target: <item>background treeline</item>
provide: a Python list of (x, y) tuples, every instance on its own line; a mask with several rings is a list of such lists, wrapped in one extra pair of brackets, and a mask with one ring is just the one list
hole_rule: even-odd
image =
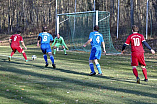
[[(49, 26), (50, 32), (55, 32), (55, 25), (56, 19), (55, 21), (56, 15), (55, 17), (56, 9), (56, 0), (0, 0), (0, 33), (10, 34), (14, 32), (16, 28), (22, 27), (23, 28), (23, 32), (27, 34), (29, 33), (33, 33), (41, 31), (41, 26), (45, 25)], [(130, 27), (134, 24), (138, 25), (140, 29), (140, 33), (144, 34), (145, 36), (146, 28), (146, 16), (147, 0), (119, 0), (120, 2), (120, 11), (119, 32), (119, 37), (121, 38), (126, 36), (131, 33)], [(118, 0), (95, 0), (95, 5), (96, 5), (95, 9), (101, 11), (109, 11), (111, 16), (110, 17), (110, 21), (111, 33), (113, 37), (116, 37), (117, 33), (117, 22), (118, 4)], [(149, 37), (147, 38), (155, 38), (156, 34), (157, 20), (157, 0), (149, 0), (149, 7), (148, 28), (148, 33)], [(69, 13), (75, 12), (75, 0), (58, 0), (58, 13)], [(91, 11), (94, 9), (94, 0), (77, 0), (76, 7), (76, 12)]]

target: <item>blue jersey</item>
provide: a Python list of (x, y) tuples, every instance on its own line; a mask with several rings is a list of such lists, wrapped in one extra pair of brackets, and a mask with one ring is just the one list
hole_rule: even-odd
[(100, 59), (101, 55), (101, 43), (104, 42), (102, 34), (98, 33), (100, 32), (94, 31), (96, 32), (91, 32), (89, 38), (90, 39), (92, 39), (91, 44), (92, 47), (90, 57), (89, 59), (92, 60), (96, 59)]
[(94, 31), (96, 32), (91, 32), (89, 36), (89, 39), (92, 39), (91, 44), (92, 47), (101, 47), (101, 43), (104, 42), (102, 34), (98, 33), (100, 32)]
[(41, 34), (40, 32), (38, 36), (42, 37), (41, 38), (41, 44), (46, 43), (51, 43), (49, 42), (54, 40), (53, 39), (52, 35), (46, 32), (42, 32)]

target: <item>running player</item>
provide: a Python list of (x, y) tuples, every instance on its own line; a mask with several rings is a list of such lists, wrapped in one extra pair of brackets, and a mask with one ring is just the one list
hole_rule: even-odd
[(98, 61), (99, 58), (100, 60), (101, 54), (101, 43), (103, 46), (103, 52), (106, 53), (105, 46), (105, 45), (102, 34), (101, 34), (98, 32), (99, 28), (97, 25), (95, 26), (94, 27), (94, 32), (91, 32), (89, 36), (89, 40), (83, 45), (83, 47), (87, 47), (85, 46), (89, 44), (90, 43), (91, 43), (91, 47), (92, 45), (89, 61), (89, 65), (91, 70), (91, 74), (90, 72), (89, 76), (95, 75), (96, 73), (94, 69), (93, 61), (94, 61), (98, 71), (98, 74), (96, 75), (102, 75), (102, 73), (100, 65)]
[(130, 35), (128, 37), (125, 43), (122, 48), (122, 52), (121, 52), (123, 55), (124, 51), (124, 50), (127, 45), (131, 44), (131, 64), (133, 71), (134, 75), (136, 76), (137, 82), (138, 83), (140, 84), (140, 79), (138, 75), (138, 70), (137, 72), (136, 66), (138, 66), (138, 63), (141, 65), (142, 71), (145, 78), (144, 81), (148, 82), (146, 81), (148, 81), (147, 74), (146, 65), (144, 57), (144, 51), (142, 43), (153, 53), (151, 54), (155, 54), (155, 52), (148, 44), (145, 39), (143, 35), (138, 33), (139, 29), (136, 25), (133, 25), (132, 28), (132, 32), (134, 32)]
[(24, 43), (23, 39), (21, 35), (21, 31), (19, 30), (18, 29), (17, 34), (12, 35), (9, 40), (10, 46), (12, 50), (11, 54), (8, 58), (8, 59), (10, 62), (13, 55), (14, 55), (17, 50), (19, 53), (22, 53), (24, 58), (25, 58), (25, 62), (29, 61), (27, 59), (27, 58), (26, 54), (23, 49), (20, 45), (19, 41), (20, 43), (21, 41), (22, 46), (27, 50), (27, 48)]
[[(57, 37), (55, 37), (54, 42), (53, 42), (51, 47), (53, 47), (54, 46), (54, 56), (56, 53), (56, 49), (59, 48), (60, 44), (63, 48), (65, 56), (66, 54), (67, 56), (66, 49), (68, 49), (68, 47), (67, 47), (62, 36), (61, 37), (59, 33), (58, 32)], [(55, 44), (55, 46), (53, 45)]]
[(39, 42), (41, 41), (41, 49), (44, 55), (43, 56), (46, 63), (45, 67), (49, 66), (48, 65), (48, 62), (46, 53), (48, 53), (49, 56), (52, 63), (53, 68), (56, 68), (56, 65), (54, 63), (54, 58), (52, 54), (52, 51), (50, 45), (50, 41), (53, 41), (53, 39), (52, 35), (45, 31), (49, 30), (46, 28), (48, 27), (43, 27), (43, 32), (41, 33), (39, 33), (38, 38), (37, 46), (39, 46)]

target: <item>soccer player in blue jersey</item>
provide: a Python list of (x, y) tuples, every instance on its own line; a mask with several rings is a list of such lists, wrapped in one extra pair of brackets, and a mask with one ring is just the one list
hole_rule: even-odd
[(93, 60), (97, 68), (98, 72), (97, 76), (98, 75), (102, 75), (102, 73), (100, 65), (98, 61), (99, 58), (100, 60), (101, 54), (101, 43), (103, 46), (103, 52), (106, 53), (105, 46), (105, 42), (104, 42), (102, 34), (101, 34), (98, 32), (99, 28), (96, 24), (96, 26), (94, 26), (94, 32), (91, 32), (89, 36), (89, 40), (82, 46), (85, 47), (90, 43), (91, 43), (91, 47), (92, 45), (89, 61), (89, 65), (91, 70), (91, 74), (90, 72), (89, 76), (92, 76), (96, 74), (95, 69), (94, 71), (94, 67)]
[(48, 65), (48, 62), (46, 53), (48, 53), (49, 57), (50, 55), (50, 61), (51, 59), (53, 68), (56, 68), (56, 65), (54, 63), (54, 58), (52, 54), (52, 51), (50, 45), (50, 41), (53, 41), (53, 39), (52, 35), (47, 32), (47, 27), (43, 27), (43, 32), (41, 33), (39, 33), (38, 38), (37, 46), (39, 46), (40, 39), (41, 41), (41, 49), (44, 55), (43, 56), (46, 63), (45, 67), (49, 66)]

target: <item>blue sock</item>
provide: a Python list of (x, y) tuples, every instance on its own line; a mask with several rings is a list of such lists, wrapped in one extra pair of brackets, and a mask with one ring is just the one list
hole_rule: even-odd
[(51, 54), (50, 59), (52, 62), (53, 65), (54, 63), (54, 58)]
[(94, 67), (93, 63), (90, 63), (89, 65), (92, 73), (93, 72), (94, 74), (95, 70), (94, 72)]
[(48, 63), (47, 59), (47, 55), (43, 55), (45, 62)]
[(99, 73), (101, 74), (102, 72), (100, 66), (100, 64), (97, 64), (96, 66)]

